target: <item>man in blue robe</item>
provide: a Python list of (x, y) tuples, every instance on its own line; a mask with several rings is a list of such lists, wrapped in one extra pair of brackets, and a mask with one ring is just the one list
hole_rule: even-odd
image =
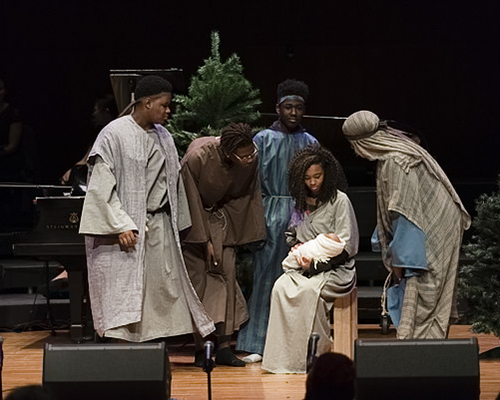
[(284, 234), (289, 223), (293, 206), (293, 201), (289, 194), (288, 183), (288, 166), (296, 152), (317, 141), (312, 135), (306, 132), (301, 123), (305, 110), (305, 103), (309, 93), (308, 86), (303, 82), (290, 79), (278, 84), (276, 111), (279, 117), (269, 128), (260, 132), (254, 137), (254, 141), (258, 148), (259, 170), (266, 222), (267, 238), (265, 246), (255, 254), (253, 259), (254, 273), (252, 292), (248, 305), (250, 318), (247, 324), (243, 327), (238, 336), (237, 349), (252, 354), (242, 359), (246, 362), (256, 362), (261, 361), (264, 347), (269, 315), (271, 290), (275, 281), (282, 273), (281, 263), (289, 251), (289, 247), (286, 243)]

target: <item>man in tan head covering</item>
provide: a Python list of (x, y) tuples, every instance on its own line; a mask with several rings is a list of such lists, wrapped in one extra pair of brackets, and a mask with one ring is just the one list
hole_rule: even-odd
[(444, 172), (433, 158), (420, 146), (410, 139), (402, 132), (388, 126), (370, 111), (360, 111), (351, 115), (343, 124), (343, 132), (356, 153), (360, 156), (377, 163), (377, 231), (384, 263), (387, 269), (395, 273), (397, 281), (401, 281), (401, 287), (405, 287), (404, 298), (397, 328), (397, 337), (401, 339), (434, 338), (446, 338), (451, 317), (456, 317), (455, 290), (459, 255), (463, 233), (470, 225), (470, 217)]

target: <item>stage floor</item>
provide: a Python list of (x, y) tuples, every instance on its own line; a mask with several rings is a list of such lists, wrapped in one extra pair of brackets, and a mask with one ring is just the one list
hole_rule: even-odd
[[(231, 399), (303, 400), (305, 392), (305, 375), (276, 375), (262, 372), (259, 364), (248, 365), (244, 368), (216, 367), (211, 374), (212, 394), (213, 399)], [(47, 331), (32, 331), (19, 333), (0, 333), (4, 340), (4, 363), (2, 377), (4, 398), (15, 387), (31, 384), (42, 384), (42, 375), (43, 349), (46, 343), (61, 344), (70, 342), (68, 331), (57, 331), (54, 337)], [(181, 400), (198, 400), (208, 398), (207, 385), (207, 375), (199, 368), (193, 367), (193, 346), (189, 336), (168, 341), (169, 356), (172, 372), (172, 397)], [(500, 390), (500, 361), (480, 361), (481, 383), (481, 400), (495, 400)], [(476, 334), (470, 333), (470, 327), (465, 325), (453, 325), (450, 331), (450, 338), (464, 338), (477, 337), (481, 353), (500, 345), (500, 340), (492, 335)], [(394, 337), (394, 331), (382, 336), (380, 327), (376, 325), (359, 325), (359, 338), (387, 338)]]

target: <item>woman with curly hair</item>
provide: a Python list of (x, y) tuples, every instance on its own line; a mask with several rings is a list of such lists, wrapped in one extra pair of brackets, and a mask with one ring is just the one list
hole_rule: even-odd
[(323, 261), (313, 260), (305, 254), (297, 257), (298, 268), (283, 264), (285, 272), (275, 283), (272, 291), (269, 324), (263, 358), (262, 368), (273, 373), (305, 373), (308, 340), (311, 333), (316, 331), (320, 336), (318, 347), (318, 355), (331, 349), (332, 342), (330, 337), (328, 315), (335, 299), (348, 294), (354, 289), (356, 281), (354, 258), (358, 248), (359, 237), (355, 215), (350, 200), (340, 188), (345, 188), (344, 176), (339, 163), (328, 150), (318, 145), (312, 145), (297, 153), (290, 165), (289, 172), (290, 193), (295, 201), (295, 207), (287, 234), (287, 242), (295, 249), (322, 234), (335, 233), (343, 244), (343, 249), (339, 255)]

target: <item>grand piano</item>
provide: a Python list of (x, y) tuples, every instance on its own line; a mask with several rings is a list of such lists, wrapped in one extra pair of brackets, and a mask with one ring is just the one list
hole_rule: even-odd
[(94, 333), (89, 301), (84, 236), (78, 234), (79, 226), (83, 204), (84, 196), (55, 196), (51, 197), (35, 197), (35, 208), (36, 222), (33, 230), (19, 236), (13, 245), (13, 253), (18, 256), (33, 257), (45, 260), (54, 260), (60, 262), (68, 272), (71, 323), (70, 328), (70, 337), (73, 342), (79, 343), (93, 339)]

